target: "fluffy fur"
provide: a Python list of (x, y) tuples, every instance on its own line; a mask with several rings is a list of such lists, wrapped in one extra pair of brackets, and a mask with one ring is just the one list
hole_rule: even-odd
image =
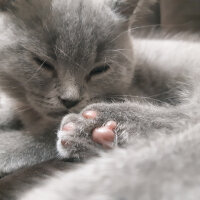
[(20, 200), (30, 200), (39, 199), (46, 200), (83, 199), (99, 200), (100, 199), (110, 200), (114, 199), (118, 200), (123, 199), (129, 200), (136, 199), (146, 200), (147, 199), (155, 200), (164, 199), (190, 199), (194, 200), (198, 199), (200, 195), (199, 190), (199, 169), (200, 163), (198, 158), (200, 149), (199, 150), (200, 142), (199, 133), (200, 127), (199, 124), (179, 135), (163, 136), (156, 140), (145, 140), (135, 141), (134, 145), (125, 150), (119, 149), (111, 153), (110, 153), (81, 166), (72, 172), (61, 172), (56, 174), (32, 189), (26, 194), (21, 195)]
[[(121, 34), (128, 25), (126, 16), (120, 16), (120, 8), (124, 10), (123, 3), (118, 5), (119, 2), (111, 1), (38, 1), (11, 1), (7, 6), (1, 17), (1, 35), (0, 74), (1, 76), (0, 83), (2, 90), (15, 99), (17, 114), (23, 125), (25, 131), (20, 131), (14, 139), (12, 133), (5, 133), (0, 135), (3, 141), (6, 135), (6, 145), (10, 143), (9, 152), (14, 152), (8, 155), (5, 150), (0, 156), (1, 161), (0, 168), (1, 174), (10, 172), (18, 168), (53, 158), (56, 156), (55, 145), (55, 133), (63, 115), (70, 112), (78, 112), (88, 104), (95, 99), (101, 98), (111, 94), (110, 88), (112, 87), (112, 94), (124, 94), (128, 89), (132, 80), (133, 72), (132, 63), (128, 61), (124, 55), (114, 50), (132, 48), (128, 31)], [(91, 71), (99, 65), (104, 65), (111, 62), (109, 72), (94, 77), (88, 82), (86, 80)], [(63, 103), (63, 98), (65, 102), (81, 102), (70, 109)], [(132, 51), (127, 50), (127, 56), (132, 58)], [(42, 63), (45, 62), (54, 69), (45, 69), (46, 63)], [(1, 143), (1, 149), (5, 149), (5, 145)], [(20, 141), (26, 141), (24, 146)], [(133, 5), (137, 1), (132, 1)], [(109, 78), (112, 73), (112, 79)], [(12, 143), (16, 143), (17, 147)]]
[[(137, 1), (116, 1), (112, 0), (98, 1), (87, 0), (81, 1), (64, 1), (59, 0), (47, 1), (16, 1), (11, 4), (7, 5), (2, 18), (1, 27), (5, 30), (2, 34), (0, 63), (1, 85), (3, 90), (16, 100), (16, 106), (26, 110), (17, 114), (23, 126), (21, 130), (4, 132), (0, 134), (1, 140), (7, 142), (1, 144), (0, 169), (2, 174), (7, 173), (24, 166), (28, 166), (56, 157), (54, 131), (58, 125), (62, 116), (69, 112), (75, 112), (64, 117), (61, 123), (73, 122), (77, 125), (73, 135), (58, 131), (57, 149), (60, 157), (84, 159), (94, 155), (101, 154), (100, 158), (93, 159), (76, 170), (68, 173), (64, 172), (44, 182), (26, 194), (20, 195), (19, 200), (28, 199), (95, 199), (158, 199), (162, 198), (187, 199), (194, 193), (198, 197), (198, 179), (197, 174), (199, 164), (197, 159), (199, 146), (199, 82), (199, 38), (194, 35), (190, 35), (188, 40), (182, 35), (171, 37), (156, 36), (144, 39), (133, 38), (128, 30), (129, 24), (130, 10), (124, 10), (130, 4), (133, 11), (136, 6)], [(91, 131), (95, 128), (100, 126), (110, 120), (115, 120), (118, 125), (116, 130), (118, 146), (126, 149), (116, 149), (106, 154), (101, 153), (102, 147), (91, 140)], [(92, 121), (83, 119), (82, 112), (92, 109), (98, 111), (98, 117)], [(110, 67), (107, 72), (92, 76), (92, 71), (103, 64)], [(153, 1), (141, 1), (138, 5), (150, 6)], [(71, 146), (63, 147), (60, 143), (62, 139), (67, 140)], [(134, 14), (140, 12), (138, 6)], [(74, 106), (69, 106), (75, 102), (80, 102)], [(101, 103), (91, 104), (94, 100)], [(180, 179), (178, 172), (184, 176)], [(108, 98), (112, 103), (107, 102)]]

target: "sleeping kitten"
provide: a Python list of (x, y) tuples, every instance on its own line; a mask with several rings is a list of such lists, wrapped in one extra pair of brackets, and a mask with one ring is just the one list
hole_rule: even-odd
[[(121, 4), (117, 1), (58, 1), (44, 0), (25, 1), (18, 0), (8, 2), (5, 4), (1, 3), (2, 9), (0, 27), (0, 77), (1, 75), (0, 83), (2, 90), (15, 100), (15, 109), (24, 129), (19, 131), (5, 131), (0, 134), (0, 140), (5, 142), (0, 143), (0, 174), (8, 173), (16, 169), (57, 157), (55, 141), (56, 141), (56, 132), (63, 115), (70, 113), (77, 113), (92, 102), (97, 101), (108, 96), (129, 94), (130, 86), (132, 82), (134, 69), (131, 38), (126, 30), (128, 26), (127, 18), (131, 14), (138, 1), (132, 1)], [(121, 11), (126, 13), (127, 17), (120, 16)]]
[[(147, 101), (143, 101), (139, 97), (139, 102), (131, 101), (120, 103), (107, 104), (105, 103), (92, 105), (85, 109), (86, 111), (90, 110), (97, 112), (97, 118), (92, 120), (84, 119), (84, 111), (80, 114), (69, 115), (64, 118), (61, 126), (61, 130), (58, 134), (59, 138), (58, 143), (58, 150), (63, 157), (80, 156), (84, 156), (89, 150), (89, 145), (93, 144), (90, 138), (92, 137), (91, 130), (111, 120), (115, 120), (118, 125), (114, 132), (118, 135), (118, 144), (122, 145), (128, 142), (129, 144), (126, 149), (116, 149), (112, 152), (106, 154), (102, 154), (100, 158), (94, 159), (74, 170), (58, 173), (42, 182), (40, 180), (38, 186), (24, 194), (19, 196), (18, 200), (31, 200), (35, 199), (50, 200), (78, 199), (89, 200), (96, 200), (100, 199), (109, 200), (114, 199), (119, 200), (124, 199), (128, 200), (137, 199), (144, 200), (149, 199), (153, 200), (168, 199), (190, 199), (195, 200), (200, 198), (199, 185), (199, 166), (200, 140), (199, 133), (200, 129), (199, 90), (199, 67), (200, 61), (199, 57), (200, 47), (199, 36), (179, 34), (173, 37), (160, 35), (144, 39), (133, 38), (133, 47), (135, 66), (135, 73), (133, 81), (134, 92), (140, 95), (145, 94), (149, 97), (155, 98), (156, 97), (162, 101), (160, 104), (153, 104)], [(65, 126), (67, 122), (74, 122), (73, 132), (69, 125)], [(67, 145), (60, 144), (62, 139), (66, 141)], [(90, 112), (89, 118), (95, 113)], [(84, 139), (88, 136), (87, 144)], [(93, 131), (93, 138), (97, 132)], [(82, 145), (79, 141), (83, 141)]]
[[(7, 173), (24, 166), (29, 166), (56, 156), (54, 133), (63, 115), (73, 112), (78, 114), (68, 114), (62, 120), (58, 134), (57, 149), (61, 157), (83, 159), (99, 153), (103, 147), (112, 147), (113, 143), (121, 147), (129, 145), (126, 149), (117, 149), (97, 159), (93, 159), (88, 163), (71, 172), (60, 173), (19, 198), (28, 200), (35, 199), (98, 199), (148, 199), (159, 199), (168, 198), (187, 199), (193, 194), (198, 195), (198, 185), (199, 119), (199, 50), (200, 44), (197, 36), (193, 36), (187, 41), (183, 36), (168, 38), (157, 37), (148, 39), (133, 39), (128, 30), (129, 24), (127, 20), (136, 6), (137, 1), (103, 0), (78, 0), (74, 1), (68, 0), (24, 1), (17, 0), (3, 8), (1, 27), (1, 46), (0, 69), (2, 89), (16, 100), (16, 106), (21, 110), (18, 114), (25, 131), (10, 131), (1, 133), (0, 169), (2, 174)], [(102, 98), (105, 102), (87, 105)], [(155, 102), (148, 101), (149, 98), (155, 98)], [(131, 98), (135, 95), (142, 96), (139, 98)], [(108, 98), (112, 103), (106, 102)]]
[[(53, 1), (47, 0), (43, 2), (39, 1), (21, 1), (17, 0), (7, 4), (1, 18), (1, 54), (0, 61), (1, 87), (9, 95), (16, 100), (16, 106), (19, 110), (18, 115), (24, 127), (24, 131), (3, 132), (0, 136), (5, 143), (1, 143), (0, 168), (1, 174), (10, 172), (20, 167), (30, 165), (56, 157), (55, 142), (55, 133), (63, 115), (67, 114), (64, 118), (60, 127), (73, 122), (74, 129), (72, 133), (64, 131), (59, 131), (58, 136), (57, 148), (60, 156), (66, 158), (76, 158), (81, 159), (98, 154), (102, 146), (112, 145), (114, 138), (113, 130), (104, 128), (103, 136), (109, 132), (110, 136), (109, 141), (103, 141), (102, 129), (96, 131), (96, 138), (91, 139), (92, 130), (111, 121), (117, 124), (116, 130), (117, 142), (120, 147), (128, 143), (130, 137), (147, 135), (146, 126), (149, 134), (158, 128), (168, 132), (172, 129), (179, 129), (179, 123), (174, 124), (173, 122), (179, 120), (181, 124), (187, 117), (174, 107), (165, 108), (152, 105), (140, 105), (132, 99), (128, 101), (127, 95), (135, 95), (156, 96), (161, 101), (169, 102), (172, 100), (165, 95), (170, 91), (169, 97), (173, 95), (173, 104), (178, 103), (180, 90), (186, 89), (178, 87), (177, 82), (184, 81), (185, 77), (180, 74), (172, 76), (171, 71), (161, 72), (157, 65), (145, 60), (138, 60), (139, 55), (134, 57), (132, 39), (128, 30), (129, 20), (127, 20), (136, 6), (137, 1), (93, 1), (89, 0), (81, 1)], [(112, 100), (121, 97), (122, 103), (103, 103), (86, 106), (95, 100), (108, 98)], [(82, 117), (85, 111), (96, 111), (97, 117), (93, 120), (89, 120)], [(69, 113), (77, 113), (81, 110), (81, 114), (68, 114)], [(136, 49), (134, 54), (141, 53)], [(160, 73), (159, 79), (156, 77)], [(175, 90), (179, 91), (177, 95)], [(164, 92), (164, 94), (156, 95)]]
[[(20, 167), (27, 166), (56, 157), (55, 142), (55, 132), (63, 115), (67, 114), (62, 120), (58, 134), (57, 148), (60, 156), (64, 158), (74, 158), (83, 159), (98, 154), (103, 147), (111, 147), (114, 141), (119, 146), (124, 146), (140, 137), (152, 137), (161, 133), (166, 134), (183, 131), (199, 118), (198, 113), (192, 111), (198, 109), (198, 97), (192, 95), (198, 93), (199, 88), (196, 82), (199, 73), (196, 67), (198, 60), (191, 52), (198, 52), (199, 46), (189, 42), (166, 40), (161, 43), (157, 40), (133, 40), (128, 30), (129, 24), (129, 17), (136, 6), (137, 1), (117, 1), (111, 0), (97, 1), (87, 0), (81, 1), (47, 0), (42, 2), (38, 0), (32, 1), (21, 1), (17, 0), (7, 5), (8, 9), (2, 13), (1, 22), (1, 51), (0, 63), (1, 85), (4, 91), (16, 100), (16, 106), (19, 110), (18, 115), (24, 127), (24, 131), (5, 131), (0, 134), (1, 141), (6, 141), (1, 143), (0, 168), (1, 174), (8, 173)], [(131, 98), (125, 98), (132, 95), (154, 97), (162, 104), (156, 104)], [(100, 101), (100, 99), (110, 99), (114, 103), (98, 103), (86, 106), (94, 101)], [(192, 62), (190, 68), (182, 58), (186, 53)], [(168, 66), (164, 67), (169, 61), (169, 56), (173, 61)], [(79, 114), (69, 114), (71, 112)], [(105, 138), (106, 134), (110, 138)]]

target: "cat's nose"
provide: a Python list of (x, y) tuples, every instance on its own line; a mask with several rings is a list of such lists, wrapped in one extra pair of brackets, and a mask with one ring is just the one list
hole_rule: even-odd
[(61, 102), (65, 107), (69, 109), (77, 105), (80, 101), (80, 99), (72, 99), (74, 100), (70, 99), (66, 99), (59, 97), (61, 98), (59, 98)]

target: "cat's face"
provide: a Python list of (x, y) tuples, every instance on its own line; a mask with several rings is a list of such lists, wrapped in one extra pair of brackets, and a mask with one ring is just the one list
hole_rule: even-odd
[(128, 27), (125, 22), (126, 19), (115, 13), (110, 0), (49, 0), (43, 1), (35, 0), (34, 3), (19, 3), (13, 10), (15, 17), (11, 20), (15, 22), (15, 26), (6, 30), (9, 34), (12, 45), (6, 44), (0, 49), (1, 53), (0, 62), (2, 74), (5, 74), (8, 82), (18, 89), (18, 91), (35, 110), (45, 115), (52, 117), (70, 112), (77, 112), (88, 104), (93, 98), (116, 94), (123, 94), (128, 88), (132, 80), (134, 69), (132, 59), (132, 43), (128, 32), (125, 27)]

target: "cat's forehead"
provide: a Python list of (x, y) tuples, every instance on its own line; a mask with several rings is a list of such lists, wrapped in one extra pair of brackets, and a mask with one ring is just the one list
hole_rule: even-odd
[(58, 56), (62, 56), (66, 54), (71, 57), (77, 57), (77, 59), (84, 58), (82, 59), (87, 59), (87, 57), (91, 56), (91, 53), (95, 53), (99, 45), (115, 37), (119, 34), (119, 30), (120, 20), (114, 12), (112, 12), (110, 8), (103, 3), (103, 1), (87, 0), (54, 0), (52, 3), (52, 16), (54, 25), (53, 25), (57, 35), (55, 46)]

